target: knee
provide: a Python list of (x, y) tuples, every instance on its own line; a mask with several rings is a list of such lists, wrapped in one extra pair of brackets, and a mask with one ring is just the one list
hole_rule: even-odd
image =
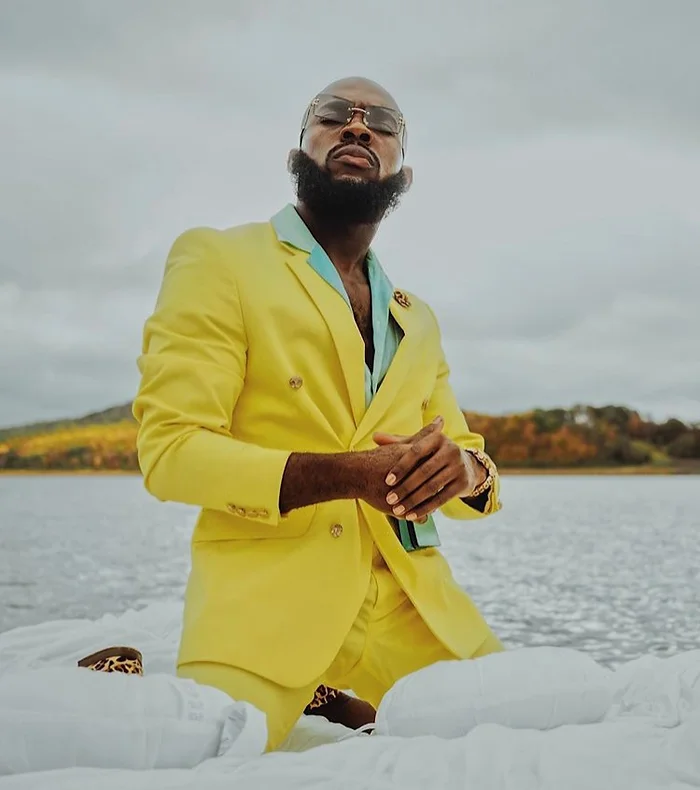
[(287, 689), (278, 685), (273, 682), (242, 669), (221, 664), (201, 662), (178, 666), (177, 677), (188, 678), (199, 684), (213, 687), (222, 691), (234, 700), (247, 702), (254, 706), (265, 715), (268, 734), (266, 752), (277, 750), (288, 737), (313, 694), (313, 689)]

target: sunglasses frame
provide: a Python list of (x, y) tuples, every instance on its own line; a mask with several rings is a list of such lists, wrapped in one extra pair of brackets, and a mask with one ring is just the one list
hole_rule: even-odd
[(303, 118), (300, 136), (300, 145), (302, 140), (310, 119), (315, 113), (315, 109), (319, 104), (322, 98), (326, 97), (349, 103), (348, 116), (343, 125), (350, 123), (356, 112), (362, 113), (363, 123), (368, 129), (373, 128), (368, 125), (367, 120), (370, 116), (373, 109), (380, 108), (389, 112), (397, 116), (399, 128), (396, 133), (390, 132), (400, 139), (403, 153), (405, 149), (406, 137), (407, 130), (404, 116), (396, 109), (379, 105), (371, 105), (365, 108), (353, 106), (350, 100), (330, 94), (319, 94), (310, 103)]

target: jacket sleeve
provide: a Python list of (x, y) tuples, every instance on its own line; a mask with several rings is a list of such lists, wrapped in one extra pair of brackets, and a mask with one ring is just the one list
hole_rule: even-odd
[[(444, 433), (463, 449), (477, 448), (483, 451), (485, 445), (484, 438), (479, 434), (471, 432), (449, 381), (450, 370), (440, 341), (439, 348), (439, 362), (436, 383), (424, 414), (424, 425), (430, 424), (439, 414), (444, 418)], [(445, 516), (454, 519), (465, 520), (481, 518), (494, 513), (501, 509), (499, 476), (497, 474), (494, 483), (484, 495), (485, 503), (478, 509), (469, 505), (463, 499), (455, 498), (446, 503), (440, 510)]]
[(139, 461), (147, 490), (162, 501), (175, 501), (228, 512), (274, 526), (280, 522), (279, 495), (282, 478), (290, 452), (257, 446), (236, 440), (230, 433), (232, 415), (243, 386), (246, 367), (247, 341), (232, 256), (223, 256), (217, 230), (200, 228), (188, 231), (177, 239), (169, 254), (155, 310), (144, 324), (142, 353), (137, 362), (142, 380), (132, 409), (139, 426), (137, 444)]

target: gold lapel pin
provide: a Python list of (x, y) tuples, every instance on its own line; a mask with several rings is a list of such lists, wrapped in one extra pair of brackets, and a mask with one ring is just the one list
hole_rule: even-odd
[(393, 294), (393, 297), (399, 305), (405, 308), (411, 308), (411, 302), (407, 295), (403, 291), (396, 289)]

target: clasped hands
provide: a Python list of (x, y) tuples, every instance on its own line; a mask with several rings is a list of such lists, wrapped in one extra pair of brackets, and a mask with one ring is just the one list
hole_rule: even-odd
[(445, 420), (438, 418), (411, 437), (376, 432), (373, 438), (378, 447), (366, 453), (367, 460), (364, 490), (360, 497), (379, 510), (396, 517), (412, 521), (422, 521), (447, 502), (456, 497), (467, 498), (486, 479), (487, 471), (471, 454), (465, 452), (442, 432)]

